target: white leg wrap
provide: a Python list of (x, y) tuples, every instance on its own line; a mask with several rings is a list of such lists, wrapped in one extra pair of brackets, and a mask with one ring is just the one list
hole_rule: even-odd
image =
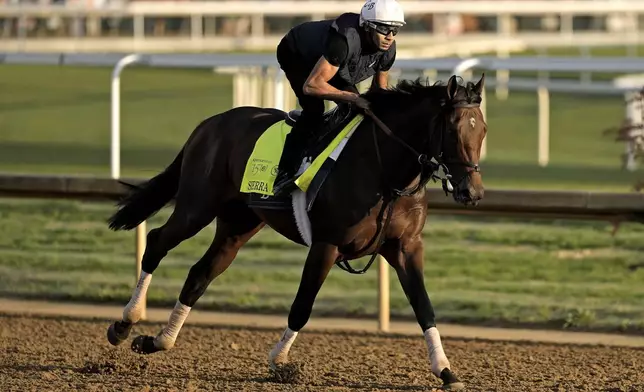
[(438, 330), (436, 327), (431, 327), (423, 333), (428, 347), (430, 363), (432, 372), (436, 377), (440, 377), (442, 370), (446, 368), (450, 369), (450, 364), (444, 352)]
[(281, 364), (286, 364), (288, 361), (288, 354), (291, 346), (295, 340), (297, 336), (298, 332), (294, 331), (287, 327), (278, 343), (274, 347), (269, 354), (269, 363), (270, 367), (274, 369), (276, 365)]
[(146, 298), (148, 287), (152, 278), (152, 275), (142, 271), (139, 279), (130, 300), (124, 309), (123, 314), (123, 321), (131, 323), (136, 323), (141, 319), (143, 300)]
[(157, 349), (170, 350), (174, 345), (179, 332), (183, 324), (187, 318), (191, 308), (177, 301), (169, 319), (169, 321), (165, 328), (154, 338), (154, 344)]

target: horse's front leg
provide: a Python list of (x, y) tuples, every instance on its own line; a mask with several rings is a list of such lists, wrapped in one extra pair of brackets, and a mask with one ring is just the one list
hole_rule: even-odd
[(288, 363), (288, 353), (298, 333), (305, 325), (308, 321), (310, 317), (315, 299), (322, 285), (334, 263), (338, 255), (337, 247), (328, 244), (320, 243), (314, 243), (309, 252), (304, 267), (298, 291), (289, 313), (288, 322), (288, 326), (285, 330), (280, 339), (270, 352), (269, 357), (269, 364), (272, 369), (276, 369), (278, 365), (284, 365)]
[(431, 369), (433, 374), (442, 380), (444, 389), (459, 390), (465, 387), (450, 370), (450, 364), (444, 351), (435, 321), (435, 314), (424, 284), (423, 265), (424, 247), (420, 234), (407, 241), (397, 241), (386, 243), (381, 252), (383, 256), (395, 270), (407, 298), (414, 311), (417, 320), (422, 330), (428, 349)]

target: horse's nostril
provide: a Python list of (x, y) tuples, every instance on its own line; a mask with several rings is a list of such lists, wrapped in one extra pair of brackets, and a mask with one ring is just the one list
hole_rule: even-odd
[(469, 195), (472, 200), (480, 200), (482, 199), (484, 195), (484, 191), (482, 190), (478, 191), (475, 189), (470, 187), (469, 191)]

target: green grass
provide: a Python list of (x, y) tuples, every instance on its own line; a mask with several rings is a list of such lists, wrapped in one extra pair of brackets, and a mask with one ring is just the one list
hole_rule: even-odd
[[(82, 67), (5, 66), (0, 69), (0, 171), (35, 173), (52, 173), (109, 175), (110, 109), (110, 69)], [(491, 90), (488, 95), (488, 158), (483, 164), (486, 187), (612, 190), (628, 192), (641, 174), (622, 172), (620, 158), (624, 146), (601, 134), (605, 129), (619, 124), (624, 116), (623, 100), (618, 97), (603, 97), (555, 94), (551, 99), (551, 163), (546, 169), (537, 166), (537, 103), (535, 94), (511, 92), (508, 101), (498, 101)], [(134, 68), (124, 71), (122, 82), (122, 172), (124, 176), (150, 177), (170, 162), (198, 123), (205, 117), (224, 111), (231, 106), (232, 82), (230, 76), (215, 74), (209, 70), (161, 69)]]
[[(0, 169), (8, 171), (109, 174), (110, 112), (110, 68), (78, 68), (27, 66), (4, 66), (0, 72), (0, 159)], [(122, 137), (122, 166), (129, 172), (146, 176), (164, 166), (176, 154), (195, 126), (204, 118), (231, 106), (231, 78), (203, 70), (194, 71), (146, 69), (128, 69), (122, 76)]]
[[(425, 281), (440, 321), (496, 325), (535, 325), (548, 327), (644, 331), (644, 313), (640, 310), (644, 296), (644, 270), (630, 271), (627, 266), (639, 263), (644, 246), (644, 226), (626, 224), (613, 238), (610, 234), (611, 227), (604, 223), (556, 221), (516, 221), (507, 219), (430, 217), (425, 230)], [(124, 304), (128, 301), (134, 282), (133, 232), (109, 232), (104, 222), (114, 209), (108, 204), (54, 201), (11, 200), (0, 200), (0, 295), (36, 298), (51, 298)], [(232, 267), (213, 283), (197, 305), (201, 308), (270, 312), (287, 312), (297, 290), (306, 249), (288, 242), (271, 230), (266, 228), (242, 249)], [(375, 316), (376, 312), (376, 268), (356, 277), (334, 267), (315, 304), (315, 315)], [(211, 241), (214, 227), (210, 226), (172, 251), (154, 274), (149, 294), (150, 305), (173, 305), (191, 265), (201, 256)], [(394, 317), (413, 318), (412, 312), (393, 273), (391, 280), (391, 307)], [(169, 211), (164, 210), (149, 222), (149, 229), (165, 221)]]
[[(644, 293), (644, 270), (630, 271), (627, 266), (639, 263), (644, 244), (643, 226), (627, 224), (613, 237), (605, 223), (441, 217), (431, 217), (425, 229), (426, 259), (426, 283), (440, 322), (518, 325), (644, 331), (644, 315), (640, 309)], [(109, 232), (103, 222), (113, 211), (110, 205), (60, 201), (0, 200), (0, 295), (127, 303), (133, 284), (133, 233)], [(109, 175), (110, 68), (17, 66), (0, 66), (0, 172)], [(624, 111), (622, 98), (556, 94), (551, 97), (551, 164), (544, 169), (537, 166), (537, 107), (535, 94), (511, 92), (508, 101), (500, 101), (488, 90), (488, 159), (482, 164), (486, 188), (629, 191), (642, 174), (622, 172), (619, 159), (624, 147), (601, 132), (622, 122)], [(169, 163), (201, 119), (231, 107), (232, 78), (203, 70), (128, 68), (122, 76), (122, 176), (150, 177)], [(245, 311), (287, 311), (296, 291), (306, 252), (267, 228), (243, 248), (233, 266), (210, 287), (198, 306)], [(376, 270), (356, 277), (334, 268), (314, 307), (317, 314), (374, 316), (376, 309)], [(214, 230), (211, 226), (170, 253), (155, 274), (149, 294), (150, 304), (173, 305), (190, 267), (209, 245)], [(396, 279), (392, 276), (392, 311), (395, 316), (411, 318), (412, 313)], [(165, 210), (151, 221), (149, 229), (162, 223), (169, 212)]]

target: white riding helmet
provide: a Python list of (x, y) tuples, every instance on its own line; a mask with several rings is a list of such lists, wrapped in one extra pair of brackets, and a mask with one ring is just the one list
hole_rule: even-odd
[(403, 10), (399, 3), (395, 0), (367, 0), (361, 10), (359, 23), (361, 27), (366, 22), (370, 22), (400, 27), (406, 24)]

